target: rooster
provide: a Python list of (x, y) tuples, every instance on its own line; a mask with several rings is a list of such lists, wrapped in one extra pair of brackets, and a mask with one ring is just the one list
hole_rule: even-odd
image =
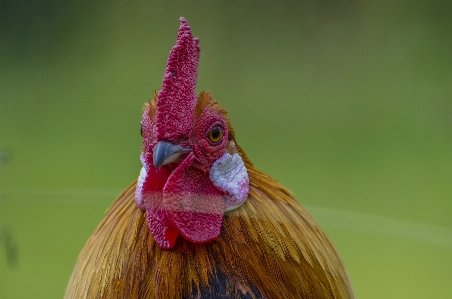
[(169, 55), (161, 90), (144, 106), (141, 127), (143, 142), (141, 161), (143, 165), (138, 178), (114, 202), (106, 215), (87, 242), (79, 256), (64, 298), (355, 298), (343, 264), (332, 243), (311, 216), (293, 197), (290, 191), (266, 174), (256, 169), (236, 140), (235, 133), (227, 113), (212, 97), (210, 92), (195, 93), (200, 48), (198, 38), (194, 38), (186, 20), (181, 18), (177, 41)]

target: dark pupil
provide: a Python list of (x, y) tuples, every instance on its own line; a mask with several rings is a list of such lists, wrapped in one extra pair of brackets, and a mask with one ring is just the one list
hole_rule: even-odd
[(212, 132), (212, 138), (215, 139), (219, 138), (221, 132), (220, 129), (221, 128), (215, 127)]

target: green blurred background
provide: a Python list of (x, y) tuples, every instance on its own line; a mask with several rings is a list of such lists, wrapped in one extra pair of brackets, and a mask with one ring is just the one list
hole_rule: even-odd
[(223, 1), (2, 1), (0, 5), (0, 284), (0, 298), (61, 298), (78, 254), (113, 199), (139, 175), (141, 105), (160, 87), (168, 53), (175, 42), (180, 16), (186, 17), (195, 36), (202, 38), (198, 90), (210, 89), (217, 100), (229, 111), (239, 142), (256, 165), (289, 187), (312, 213), (335, 243), (346, 265), (358, 298), (452, 298), (452, 1)]

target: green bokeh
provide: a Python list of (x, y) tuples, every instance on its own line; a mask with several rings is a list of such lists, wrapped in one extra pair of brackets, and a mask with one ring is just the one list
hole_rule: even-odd
[(452, 2), (447, 1), (226, 1), (0, 1), (0, 298), (61, 298), (78, 253), (113, 199), (138, 176), (139, 168), (141, 106), (160, 88), (167, 56), (175, 41), (181, 15), (188, 20), (194, 34), (202, 39), (198, 91), (209, 89), (217, 100), (229, 111), (238, 141), (255, 164), (290, 188), (322, 225), (337, 247), (346, 265), (358, 298), (451, 298), (452, 290), (452, 56)]

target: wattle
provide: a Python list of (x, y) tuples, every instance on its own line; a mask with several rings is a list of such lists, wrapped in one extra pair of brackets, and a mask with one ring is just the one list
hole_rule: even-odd
[(195, 243), (204, 243), (215, 239), (220, 236), (222, 222), (225, 209), (225, 201), (224, 194), (213, 185), (209, 178), (209, 174), (192, 167), (194, 157), (194, 153), (190, 153), (173, 172), (165, 185), (163, 192), (163, 200), (168, 216), (171, 221), (178, 229), (181, 235), (186, 239)]
[(156, 242), (160, 248), (165, 249), (172, 248), (175, 244), (178, 234), (178, 230), (168, 219), (163, 202), (163, 189), (168, 179), (171, 174), (171, 170), (167, 167), (155, 168), (152, 162), (152, 155), (148, 155), (145, 159), (146, 171), (146, 176), (141, 187), (141, 196), (142, 208), (146, 211), (149, 229), (153, 235)]
[(225, 201), (224, 194), (213, 185), (209, 178), (209, 174), (192, 167), (194, 156), (191, 152), (172, 172), (168, 164), (156, 169), (152, 163), (152, 154), (147, 155), (143, 160), (146, 167), (146, 175), (141, 187), (137, 184), (137, 192), (136, 201), (138, 206), (146, 211), (148, 224), (155, 241), (161, 249), (170, 249), (175, 245), (178, 234), (190, 241), (196, 243), (204, 243), (215, 239), (220, 235), (223, 216), (225, 209)]

